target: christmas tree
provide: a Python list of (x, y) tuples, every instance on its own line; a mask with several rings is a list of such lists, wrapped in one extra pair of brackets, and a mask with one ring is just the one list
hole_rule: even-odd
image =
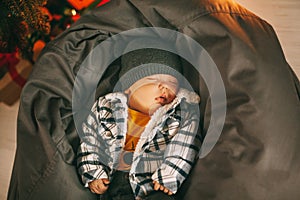
[(109, 0), (39, 0), (1, 0), (0, 3), (0, 85), (0, 102), (3, 102), (9, 105), (13, 104), (19, 97), (21, 89), (24, 85), (33, 65), (37, 58), (40, 52), (46, 44), (48, 42), (69, 27), (86, 11), (108, 2)]

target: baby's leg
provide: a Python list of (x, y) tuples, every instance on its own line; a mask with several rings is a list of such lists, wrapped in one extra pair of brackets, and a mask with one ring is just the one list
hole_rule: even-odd
[(129, 181), (128, 176), (129, 178), (128, 172), (116, 171), (114, 174), (110, 184), (107, 192), (108, 198), (108, 200), (134, 200), (135, 198), (131, 187)]
[(174, 195), (169, 195), (161, 191), (154, 191), (146, 197), (145, 200), (175, 200), (175, 199)]

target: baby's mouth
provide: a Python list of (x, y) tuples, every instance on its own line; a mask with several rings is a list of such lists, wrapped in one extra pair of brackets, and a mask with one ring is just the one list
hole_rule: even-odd
[(158, 96), (160, 97), (156, 97), (155, 100), (162, 105), (166, 104), (167, 100), (168, 99), (164, 96)]

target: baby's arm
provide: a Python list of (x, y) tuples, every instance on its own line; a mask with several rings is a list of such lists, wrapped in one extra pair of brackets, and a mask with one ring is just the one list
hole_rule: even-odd
[[(187, 177), (194, 163), (199, 151), (201, 143), (200, 139), (197, 135), (198, 128), (199, 122), (199, 118), (198, 113), (193, 111), (192, 107), (187, 107), (186, 109), (182, 109), (180, 113), (186, 112), (184, 117), (182, 115), (182, 123), (178, 131), (167, 146), (165, 152), (164, 156), (164, 160), (161, 166), (156, 170), (152, 176), (152, 180), (164, 186), (163, 191), (166, 187), (171, 193), (176, 193), (178, 189)], [(154, 189), (158, 188), (158, 184), (154, 184)]]
[(82, 128), (83, 132), (81, 136), (81, 142), (78, 150), (77, 157), (77, 165), (79, 174), (81, 175), (82, 181), (85, 187), (90, 187), (91, 191), (96, 193), (101, 192), (107, 189), (107, 186), (103, 187), (102, 180), (104, 180), (104, 184), (108, 184), (108, 167), (104, 166), (103, 156), (105, 156), (105, 147), (103, 143), (100, 144), (98, 133), (99, 124), (100, 124), (97, 117), (99, 104), (101, 104), (100, 101), (96, 101), (91, 111), (91, 113), (83, 124)]
[(89, 187), (91, 182), (95, 180), (105, 179), (109, 179), (106, 167), (101, 163), (101, 159), (99, 156), (99, 151), (97, 147), (93, 145), (88, 144), (88, 142), (82, 142), (78, 151), (77, 165), (79, 174), (81, 175), (82, 181), (85, 187)]

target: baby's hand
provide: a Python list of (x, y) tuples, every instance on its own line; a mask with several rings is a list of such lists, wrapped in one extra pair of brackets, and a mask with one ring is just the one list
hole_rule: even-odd
[(91, 191), (92, 192), (97, 194), (101, 194), (105, 193), (108, 188), (110, 181), (107, 179), (99, 179), (95, 180), (89, 183), (89, 187)]
[(162, 192), (169, 194), (167, 195), (172, 195), (173, 193), (167, 188), (162, 185), (161, 186), (158, 182), (154, 181), (153, 182), (154, 186), (154, 190), (157, 190), (155, 191), (159, 190), (164, 191)]

